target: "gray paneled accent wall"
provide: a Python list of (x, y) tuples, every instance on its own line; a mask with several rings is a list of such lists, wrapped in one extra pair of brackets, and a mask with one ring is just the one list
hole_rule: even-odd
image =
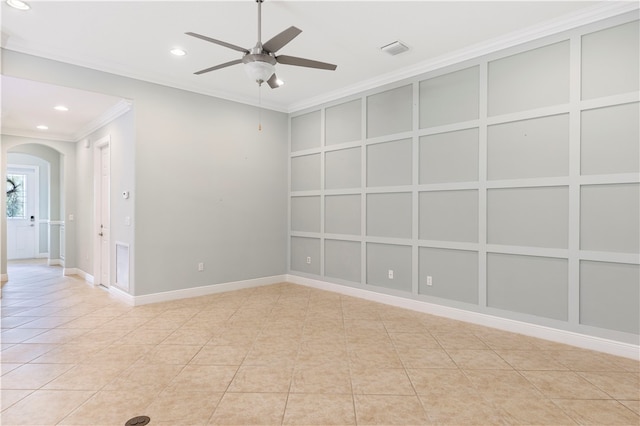
[(640, 120), (638, 14), (634, 12), (423, 74), (291, 115), (290, 272), (339, 284), (636, 344), (640, 341)]

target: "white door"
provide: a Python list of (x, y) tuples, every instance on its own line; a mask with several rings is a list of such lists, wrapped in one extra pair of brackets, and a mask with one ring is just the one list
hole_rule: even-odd
[(9, 165), (7, 171), (7, 212), (7, 259), (31, 259), (36, 257), (38, 231), (38, 192), (37, 167), (25, 167)]
[(100, 236), (99, 252), (99, 267), (98, 284), (109, 288), (110, 279), (109, 277), (110, 265), (110, 204), (109, 200), (110, 188), (110, 154), (109, 145), (105, 145), (99, 148), (99, 180), (98, 209), (99, 238)]

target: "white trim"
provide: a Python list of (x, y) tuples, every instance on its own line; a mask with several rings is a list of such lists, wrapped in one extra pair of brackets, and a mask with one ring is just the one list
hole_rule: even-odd
[(588, 7), (573, 14), (548, 21), (541, 24), (526, 28), (452, 52), (428, 60), (405, 68), (372, 78), (341, 89), (288, 105), (287, 113), (293, 113), (351, 96), (410, 78), (432, 71), (455, 65), (490, 54), (538, 40), (580, 27), (630, 12), (638, 10), (638, 3), (632, 1), (618, 2), (608, 1), (599, 3), (592, 7)]
[(454, 308), (370, 291), (288, 274), (286, 277), (286, 281), (296, 284), (346, 295), (402, 308), (475, 324), (569, 345), (633, 359), (640, 360), (640, 346), (548, 327)]
[(48, 259), (49, 255), (49, 253), (47, 252), (43, 253), (40, 253), (36, 254), (36, 258), (40, 259), (41, 258), (45, 259), (44, 258)]
[(64, 261), (61, 259), (48, 259), (47, 264), (49, 266), (56, 266), (61, 265), (59, 266), (64, 266)]
[(100, 128), (111, 122), (132, 109), (132, 102), (123, 98), (119, 102), (99, 117), (86, 125), (83, 129), (79, 130), (73, 137), (74, 141), (78, 142)]
[(63, 275), (66, 276), (75, 275), (79, 275), (79, 272), (80, 270), (76, 268), (63, 268)]
[(110, 295), (115, 298), (122, 302), (126, 303), (128, 305), (132, 306), (136, 306), (136, 297), (131, 295), (127, 293), (123, 290), (115, 286), (108, 287), (108, 290)]
[(125, 294), (131, 299), (132, 305), (136, 306), (162, 302), (202, 296), (224, 292), (269, 285), (284, 282), (286, 281), (286, 275), (276, 275), (278, 276), (265, 277), (240, 281), (230, 282), (190, 288), (150, 294), (137, 296), (133, 296), (129, 295), (122, 290), (114, 287), (110, 287), (110, 291)]
[[(93, 285), (94, 281), (94, 277), (83, 270), (78, 268), (69, 268), (69, 271), (73, 270), (74, 271), (75, 271), (74, 275), (76, 275), (84, 279), (87, 284)], [(64, 275), (72, 275), (70, 274), (64, 273), (66, 274)]]

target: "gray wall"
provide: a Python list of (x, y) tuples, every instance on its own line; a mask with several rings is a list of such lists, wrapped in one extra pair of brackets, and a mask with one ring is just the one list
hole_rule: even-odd
[[(284, 274), (286, 270), (287, 224), (287, 144), (288, 122), (286, 114), (272, 111), (262, 111), (262, 132), (257, 131), (258, 110), (254, 107), (31, 56), (3, 50), (3, 74), (102, 93), (132, 100), (134, 107), (133, 115), (122, 118), (135, 128), (133, 152), (122, 153), (126, 162), (118, 173), (122, 180), (114, 182), (114, 191), (126, 186), (132, 195), (127, 204), (116, 206), (114, 223), (119, 223), (129, 210), (133, 212), (131, 230), (120, 229), (124, 235), (133, 235), (133, 256), (135, 264), (131, 294), (141, 295)], [(88, 262), (84, 253), (72, 253), (73, 262)], [(87, 240), (91, 237), (74, 234), (73, 241)], [(204, 272), (197, 272), (198, 262), (206, 263)], [(81, 224), (83, 233), (88, 232), (86, 224)], [(78, 177), (74, 168), (72, 182)], [(1, 271), (6, 274), (6, 262)]]
[[(636, 12), (401, 81), (344, 99), (292, 114), (290, 141), (290, 273), (375, 291), (637, 344), (640, 331), (639, 268), (640, 211), (638, 74), (639, 50), (638, 18)], [(311, 265), (303, 261), (311, 255)]]

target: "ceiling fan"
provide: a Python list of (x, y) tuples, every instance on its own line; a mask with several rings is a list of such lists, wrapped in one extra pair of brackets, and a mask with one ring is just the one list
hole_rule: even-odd
[(278, 34), (263, 44), (261, 40), (261, 5), (264, 0), (255, 0), (258, 4), (258, 41), (252, 49), (248, 49), (192, 32), (184, 33), (191, 36), (244, 53), (242, 58), (204, 69), (193, 73), (198, 75), (241, 63), (245, 64), (245, 69), (249, 76), (260, 85), (265, 82), (272, 88), (278, 88), (284, 83), (275, 76), (275, 63), (335, 71), (337, 65), (286, 55), (275, 55), (279, 50), (300, 34), (302, 30), (292, 26)]

